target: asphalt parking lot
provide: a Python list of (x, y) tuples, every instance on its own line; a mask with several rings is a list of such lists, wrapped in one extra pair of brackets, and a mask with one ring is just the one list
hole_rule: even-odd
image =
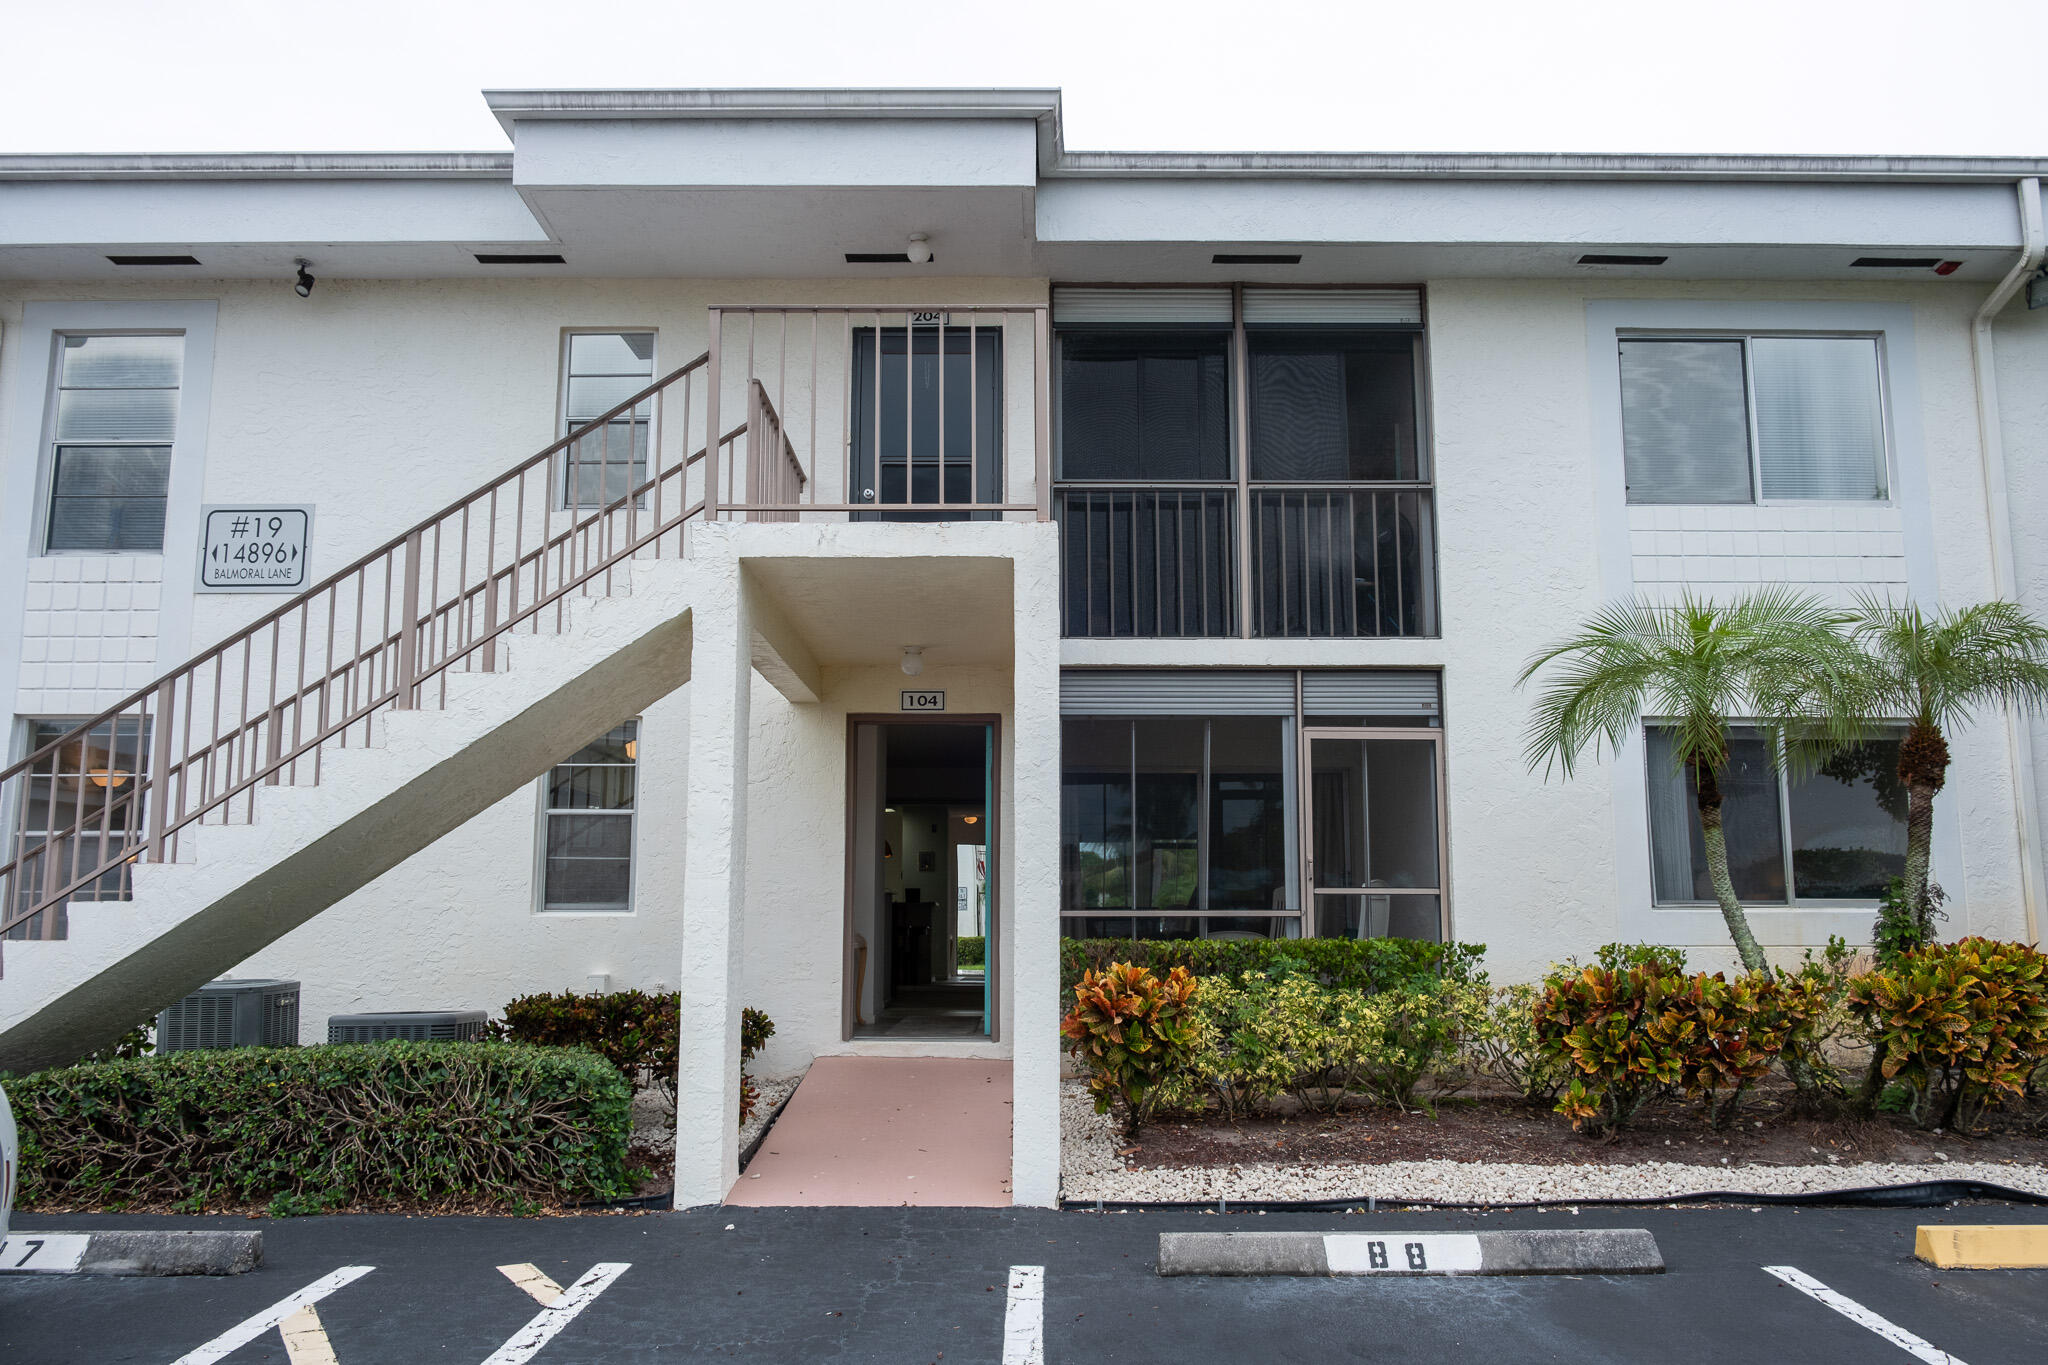
[[(1940, 1210), (1723, 1209), (1232, 1215), (908, 1209), (738, 1210), (546, 1219), (327, 1217), (266, 1222), (263, 1267), (238, 1277), (165, 1279), (0, 1275), (0, 1361), (22, 1365), (226, 1360), (231, 1365), (390, 1365), (408, 1362), (623, 1362), (733, 1359), (766, 1362), (1328, 1362), (1335, 1360), (1646, 1362), (1713, 1359), (1872, 1362), (1951, 1359), (1964, 1365), (2038, 1365), (2048, 1358), (2048, 1271), (1934, 1271), (1911, 1258), (1917, 1223), (2048, 1222), (2044, 1209), (1981, 1204)], [(1668, 1269), (1664, 1275), (1573, 1278), (1161, 1279), (1154, 1269), (1160, 1231), (1461, 1232), (1558, 1227), (1644, 1227), (1655, 1235)], [(31, 1229), (250, 1227), (246, 1220), (24, 1216)], [(1910, 1349), (1764, 1269), (1790, 1267), (1925, 1345)], [(1038, 1306), (1012, 1269), (1042, 1267), (1042, 1358), (1029, 1354)], [(281, 1304), (324, 1284), (315, 1313), (274, 1325)]]

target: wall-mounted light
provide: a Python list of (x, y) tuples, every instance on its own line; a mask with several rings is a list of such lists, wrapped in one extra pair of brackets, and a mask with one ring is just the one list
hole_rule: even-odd
[(979, 822), (979, 815), (969, 814), (962, 817), (964, 823), (968, 825), (973, 825)]
[(923, 670), (923, 646), (902, 646), (901, 670), (906, 676), (917, 677)]
[(309, 297), (316, 282), (315, 278), (309, 271), (310, 261), (305, 258), (296, 258), (295, 263), (296, 268), (295, 293), (302, 298)]
[(926, 233), (910, 233), (905, 255), (910, 263), (916, 265), (928, 264), (933, 258), (933, 252)]

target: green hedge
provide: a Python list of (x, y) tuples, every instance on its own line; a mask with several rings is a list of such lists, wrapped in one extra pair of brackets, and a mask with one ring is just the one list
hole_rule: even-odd
[(1371, 992), (1404, 988), (1440, 977), (1466, 982), (1478, 976), (1484, 944), (1441, 944), (1393, 938), (1362, 940), (1311, 937), (1307, 939), (1199, 940), (1061, 939), (1062, 1010), (1067, 1007), (1084, 970), (1101, 970), (1113, 962), (1132, 962), (1163, 974), (1175, 967), (1185, 967), (1191, 975), (1240, 977), (1244, 972), (1261, 972), (1276, 979), (1305, 975), (1323, 985)]
[(614, 1066), (587, 1052), (486, 1042), (395, 1043), (183, 1052), (43, 1071), (7, 1083), (22, 1137), (20, 1196), (26, 1208), (170, 1203), (192, 1211), (228, 1203), (266, 1202), (274, 1214), (315, 1212), (367, 1203), (452, 1208), (489, 1204), (526, 1211), (542, 1203), (617, 1197), (625, 1193), (630, 1090)]
[(969, 936), (963, 935), (956, 938), (957, 947), (956, 962), (959, 967), (984, 966), (986, 961), (986, 941), (984, 936)]

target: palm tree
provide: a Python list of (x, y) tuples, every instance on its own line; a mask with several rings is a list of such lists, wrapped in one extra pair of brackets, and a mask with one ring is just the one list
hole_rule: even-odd
[(1563, 664), (1538, 698), (1525, 750), (1530, 770), (1556, 768), (1568, 779), (1583, 753), (1617, 752), (1624, 740), (1640, 731), (1645, 714), (1661, 717), (1671, 734), (1674, 760), (1687, 775), (1694, 793), (1710, 878), (1721, 911), (1742, 962), (1752, 972), (1767, 966), (1732, 885), (1722, 819), (1720, 777), (1729, 759), (1729, 717), (1754, 709), (1758, 698), (1790, 695), (1797, 685), (1835, 687), (1846, 662), (1842, 613), (1782, 587), (1770, 587), (1725, 606), (1684, 594), (1674, 606), (1633, 599), (1603, 609), (1571, 637), (1533, 656), (1519, 677), (1518, 688), (1555, 661)]
[(1776, 699), (1776, 707), (1790, 717), (1786, 732), (1796, 748), (1817, 756), (1861, 742), (1874, 729), (1905, 721), (1896, 773), (1907, 794), (1907, 847), (1903, 875), (1907, 903), (1918, 915), (1928, 896), (1933, 802), (1944, 786), (1950, 758), (1945, 732), (1968, 722), (1980, 707), (2014, 705), (2033, 711), (2048, 703), (2048, 628), (2013, 603), (1998, 601), (1926, 613), (1916, 604), (1897, 605), (1866, 595), (1842, 626), (1853, 651), (1846, 672), (1828, 671), (1786, 679), (1791, 688)]

